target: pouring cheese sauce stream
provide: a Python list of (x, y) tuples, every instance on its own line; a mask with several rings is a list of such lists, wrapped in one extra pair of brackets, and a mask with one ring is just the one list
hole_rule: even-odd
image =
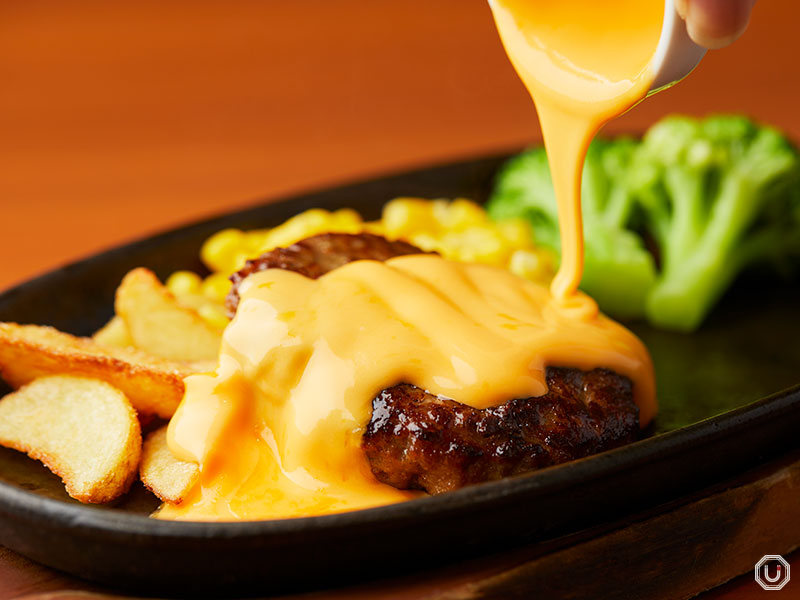
[(166, 505), (155, 515), (160, 518), (199, 520), (268, 519), (324, 514), (397, 502), (418, 495), (377, 482), (360, 447), (361, 435), (370, 418), (372, 399), (383, 389), (404, 381), (477, 408), (546, 393), (545, 368), (549, 365), (587, 369), (605, 367), (631, 378), (643, 427), (656, 413), (653, 367), (645, 347), (634, 335), (598, 312), (595, 302), (577, 290), (583, 267), (580, 178), (587, 146), (601, 126), (645, 97), (653, 82), (651, 62), (659, 41), (664, 2), (639, 0), (491, 0), (495, 21), (510, 59), (534, 99), (539, 114), (559, 205), (563, 262), (550, 290), (493, 267), (455, 263), (430, 255), (396, 257), (384, 263), (358, 260), (314, 280), (275, 268), (251, 276), (242, 284), (238, 313), (225, 332), (217, 372), (187, 377), (185, 398), (169, 426), (169, 448), (178, 457), (201, 465), (200, 481), (179, 505)]

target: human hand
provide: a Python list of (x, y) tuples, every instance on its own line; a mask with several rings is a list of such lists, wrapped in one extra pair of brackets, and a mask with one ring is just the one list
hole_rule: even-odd
[(748, 24), (751, 12), (756, 0), (676, 0), (676, 7), (680, 15), (687, 22), (687, 30), (691, 38), (699, 45), (712, 49), (720, 48), (728, 45), (737, 39), (744, 31)]

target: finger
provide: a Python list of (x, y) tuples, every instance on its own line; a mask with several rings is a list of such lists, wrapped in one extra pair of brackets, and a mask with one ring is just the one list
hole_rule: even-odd
[(676, 7), (679, 13), (687, 21), (687, 30), (690, 36), (697, 44), (712, 49), (721, 48), (735, 41), (746, 29), (755, 0), (676, 0)]

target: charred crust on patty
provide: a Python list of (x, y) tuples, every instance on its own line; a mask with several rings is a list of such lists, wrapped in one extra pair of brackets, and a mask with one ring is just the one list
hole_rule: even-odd
[(603, 451), (635, 440), (638, 430), (638, 410), (633, 401), (631, 384), (628, 379), (606, 369), (588, 371), (566, 368), (547, 368), (548, 393), (543, 396), (510, 400), (496, 407), (478, 409), (431, 394), (413, 385), (401, 384), (382, 391), (373, 401), (372, 417), (362, 438), (362, 445), (373, 473), (379, 481), (401, 489), (420, 489), (435, 494), (474, 484), (528, 472)]
[(248, 261), (242, 269), (231, 276), (232, 288), (226, 299), (225, 303), (229, 316), (233, 317), (239, 302), (239, 288), (243, 280), (253, 273), (275, 268), (293, 271), (310, 278), (315, 279), (345, 264), (359, 260), (369, 260), (384, 261), (397, 256), (426, 253), (424, 251), (404, 241), (390, 241), (383, 237), (367, 233), (352, 234), (338, 233), (324, 233), (307, 238), (285, 248), (277, 248), (255, 259)]

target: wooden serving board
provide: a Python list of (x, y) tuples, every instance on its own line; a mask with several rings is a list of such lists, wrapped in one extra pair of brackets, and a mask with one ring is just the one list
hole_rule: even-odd
[[(703, 597), (729, 600), (757, 597), (764, 593), (750, 575), (756, 562), (765, 554), (786, 555), (800, 573), (800, 554), (788, 555), (800, 545), (800, 449), (720, 485), (620, 521), (504, 555), (470, 562), (434, 572), (424, 572), (394, 580), (307, 595), (320, 600), (366, 599), (473, 600), (484, 599), (581, 598), (669, 600), (690, 598), (746, 573), (738, 581)], [(0, 599), (50, 600), (109, 599), (120, 597), (35, 564), (0, 547)], [(778, 600), (800, 598), (800, 574), (782, 590)]]

